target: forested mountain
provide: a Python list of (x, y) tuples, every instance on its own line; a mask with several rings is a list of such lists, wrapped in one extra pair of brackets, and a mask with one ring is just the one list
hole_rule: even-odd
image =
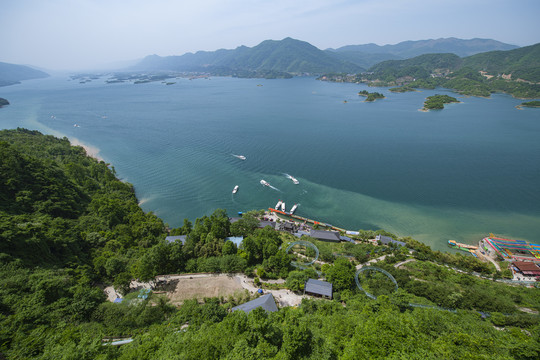
[(45, 72), (28, 67), (28, 66), (12, 64), (0, 62), (0, 86), (5, 86), (15, 84), (21, 81), (26, 80), (48, 77), (49, 75)]
[(540, 43), (534, 45), (528, 46), (513, 50), (507, 51), (494, 51), (478, 54), (464, 58), (462, 66), (470, 68), (474, 70), (483, 71), (495, 76), (501, 74), (511, 74), (513, 79), (521, 79), (532, 82), (540, 82)]
[[(86, 156), (83, 148), (70, 146), (69, 141), (23, 129), (0, 131), (0, 359), (269, 359), (473, 359), (537, 359), (540, 355), (540, 289), (510, 286), (488, 279), (508, 276), (509, 270), (497, 271), (494, 267), (471, 256), (438, 252), (410, 238), (401, 238), (405, 247), (376, 245), (369, 241), (377, 234), (398, 238), (384, 231), (360, 230), (355, 243), (327, 243), (306, 236), (302, 239), (317, 245), (322, 263), (306, 269), (295, 269), (292, 262), (306, 259), (284, 250), (297, 237), (268, 227), (258, 230), (260, 213), (252, 210), (231, 225), (225, 210), (220, 209), (170, 231), (174, 235), (186, 235), (185, 243), (165, 241), (166, 225), (151, 213), (145, 214), (138, 205), (132, 185), (117, 180), (113, 166)], [(333, 284), (334, 300), (303, 300), (299, 307), (283, 307), (273, 314), (257, 309), (248, 314), (229, 309), (256, 296), (252, 294), (185, 301), (179, 309), (171, 305), (167, 297), (157, 292), (141, 298), (137, 292), (126, 294), (132, 279), (151, 280), (157, 275), (183, 272), (242, 273), (263, 289), (281, 288), (301, 293), (307, 279), (322, 276)], [(380, 261), (375, 265), (393, 276), (400, 289), (385, 277), (373, 273), (359, 280), (377, 299), (371, 300), (355, 284), (355, 265), (378, 257)], [(122, 303), (106, 302), (102, 287), (111, 284), (125, 296)], [(129, 337), (134, 341), (124, 346), (110, 346), (107, 339)], [(245, 236), (241, 248), (224, 238), (228, 236)], [(283, 284), (267, 283), (266, 279), (287, 279)]]
[(384, 61), (375, 65), (369, 69), (370, 72), (374, 72), (379, 78), (385, 78), (389, 76), (396, 78), (406, 76), (410, 76), (414, 78), (428, 78), (433, 73), (437, 71), (441, 73), (446, 73), (459, 69), (463, 61), (460, 57), (454, 54), (425, 54), (410, 59), (402, 60), (392, 60)]
[(414, 88), (427, 88), (432, 89), (438, 86), (453, 89), (462, 94), (478, 96), (488, 96), (495, 92), (505, 92), (521, 98), (540, 98), (540, 44), (506, 51), (496, 51), (478, 54), (460, 59), (456, 54), (427, 54), (404, 60), (390, 60), (382, 62), (371, 67), (368, 72), (354, 75), (337, 74), (329, 74), (322, 78), (331, 81), (366, 82), (374, 86), (399, 86), (404, 85)]
[(518, 48), (518, 46), (503, 43), (495, 40), (478, 38), (466, 40), (454, 38), (446, 38), (412, 41), (405, 41), (397, 44), (380, 46), (375, 44), (353, 45), (344, 46), (337, 49), (329, 49), (332, 51), (344, 53), (353, 51), (368, 54), (390, 54), (402, 58), (410, 58), (429, 53), (452, 53), (462, 57), (484, 52), (498, 50), (509, 50)]
[(230, 71), (269, 71), (300, 74), (306, 73), (343, 72), (359, 72), (365, 70), (359, 66), (336, 58), (305, 42), (289, 38), (278, 41), (267, 40), (251, 48), (242, 46), (232, 50), (220, 50), (212, 52), (201, 51), (194, 54), (190, 53), (180, 56), (159, 57), (155, 55), (145, 58), (132, 69), (136, 70), (147, 70), (223, 72)]

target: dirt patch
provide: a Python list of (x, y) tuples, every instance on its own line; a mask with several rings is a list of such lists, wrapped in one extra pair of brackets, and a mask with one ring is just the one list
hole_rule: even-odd
[[(225, 297), (243, 294), (244, 290), (241, 284), (234, 277), (226, 276), (210, 276), (208, 277), (198, 277), (174, 279), (167, 284), (163, 290), (167, 291), (167, 296), (170, 300), (172, 304), (179, 305), (183, 303), (186, 300), (195, 298), (201, 300), (206, 297)], [(158, 291), (163, 289), (156, 288)]]

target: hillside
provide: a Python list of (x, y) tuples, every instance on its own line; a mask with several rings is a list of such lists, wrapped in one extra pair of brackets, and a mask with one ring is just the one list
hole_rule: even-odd
[(467, 67), (479, 71), (486, 71), (488, 74), (496, 76), (500, 74), (512, 75), (512, 80), (521, 79), (532, 82), (540, 82), (540, 43), (537, 44), (508, 51), (492, 51), (467, 57), (463, 59), (463, 67)]
[(365, 70), (359, 66), (336, 58), (305, 42), (289, 38), (278, 41), (267, 40), (251, 48), (242, 46), (232, 50), (219, 50), (212, 52), (205, 52), (201, 51), (194, 54), (190, 53), (180, 56), (161, 57), (154, 55), (144, 59), (131, 70), (160, 71), (200, 71), (221, 73), (241, 71), (249, 71), (253, 72), (264, 71), (271, 71), (281, 73), (289, 73), (300, 74), (304, 73), (343, 72), (359, 72)]
[(410, 58), (429, 53), (452, 53), (462, 57), (468, 56), (489, 51), (502, 50), (510, 50), (518, 48), (518, 46), (507, 44), (491, 39), (481, 39), (477, 38), (468, 40), (453, 38), (434, 39), (413, 41), (405, 41), (397, 44), (380, 46), (375, 44), (353, 45), (344, 46), (334, 50), (336, 52), (350, 52), (352, 51), (369, 54), (390, 54), (402, 58)]
[(368, 73), (344, 76), (340, 74), (336, 75), (328, 75), (320, 78), (331, 81), (366, 82), (374, 86), (400, 86), (404, 85), (413, 88), (429, 88), (444, 87), (455, 90), (463, 95), (488, 96), (495, 92), (504, 92), (520, 98), (540, 98), (540, 44), (507, 51), (496, 51), (478, 54), (463, 58), (453, 54), (427, 54), (404, 60), (390, 60), (382, 62), (371, 67)]
[[(438, 252), (410, 238), (399, 238), (406, 246), (383, 245), (369, 240), (380, 234), (397, 239), (395, 235), (382, 231), (360, 230), (354, 242), (336, 243), (322, 242), (306, 236), (301, 238), (319, 249), (319, 262), (305, 269), (294, 268), (294, 264), (314, 255), (301, 247), (288, 253), (284, 250), (297, 237), (270, 227), (258, 228), (262, 211), (249, 211), (232, 224), (223, 208), (197, 219), (193, 224), (186, 218), (182, 227), (170, 230), (170, 235), (186, 235), (185, 241), (164, 239), (167, 232), (162, 221), (151, 213), (145, 214), (139, 206), (132, 185), (117, 180), (113, 166), (86, 156), (84, 148), (71, 146), (66, 138), (60, 139), (29, 130), (0, 130), (0, 359), (198, 359), (385, 359), (392, 358), (467, 359), (537, 359), (540, 354), (540, 289), (512, 286), (495, 280), (512, 272), (508, 269), (499, 272), (491, 265), (471, 256)], [(248, 314), (230, 309), (258, 297), (257, 292), (246, 291), (229, 296), (201, 297), (184, 301), (179, 308), (171, 305), (168, 297), (177, 280), (156, 279), (156, 275), (185, 273), (189, 279), (197, 272), (217, 274), (242, 274), (243, 282), (270, 293), (278, 288), (283, 292), (301, 295), (306, 279), (321, 277), (333, 284), (333, 300), (304, 299), (298, 307), (283, 307), (271, 314), (257, 308)], [(399, 289), (381, 272), (368, 272), (357, 276), (364, 289), (376, 298), (370, 298), (356, 286), (355, 276), (357, 264), (376, 266), (392, 276)], [(154, 282), (153, 291), (145, 295), (130, 285), (132, 279)], [(120, 303), (107, 301), (102, 288), (112, 284), (123, 299)], [(241, 248), (224, 239), (228, 236), (244, 236)], [(108, 346), (109, 339), (127, 338), (128, 345)], [(284, 278), (280, 284), (266, 280)]]
[(49, 77), (49, 75), (45, 72), (34, 69), (27, 66), (12, 64), (0, 62), (0, 86), (5, 86), (15, 84), (21, 81), (26, 80)]

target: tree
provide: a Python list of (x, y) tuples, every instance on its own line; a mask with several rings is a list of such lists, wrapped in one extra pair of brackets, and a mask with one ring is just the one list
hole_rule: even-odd
[(333, 265), (329, 266), (326, 272), (326, 279), (333, 284), (333, 289), (336, 291), (351, 289), (354, 285), (354, 277), (355, 271), (354, 267), (351, 262), (344, 258), (338, 258)]

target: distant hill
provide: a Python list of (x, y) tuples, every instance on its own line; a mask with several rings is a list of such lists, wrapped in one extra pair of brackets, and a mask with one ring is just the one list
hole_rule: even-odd
[(0, 62), (0, 86), (5, 86), (15, 84), (21, 81), (26, 80), (48, 77), (50, 75), (42, 71), (37, 70), (27, 66), (21, 65), (12, 64)]
[(462, 57), (468, 56), (483, 52), (499, 50), (510, 50), (518, 48), (518, 46), (504, 43), (490, 39), (482, 39), (476, 38), (467, 40), (452, 38), (446, 38), (401, 42), (394, 45), (384, 45), (382, 46), (371, 43), (362, 45), (350, 45), (341, 47), (337, 49), (328, 49), (331, 51), (339, 53), (350, 52), (355, 52), (358, 54), (388, 54), (405, 59), (428, 53), (452, 53)]
[(402, 60), (403, 58), (399, 56), (387, 53), (368, 53), (360, 51), (350, 50), (352, 51), (345, 51), (325, 50), (326, 53), (340, 60), (349, 62), (361, 67), (368, 69), (374, 65), (383, 61), (390, 60)]
[(325, 52), (306, 42), (289, 38), (278, 41), (267, 40), (252, 48), (241, 46), (233, 50), (227, 50), (223, 49), (211, 52), (201, 51), (178, 56), (160, 57), (156, 55), (147, 56), (131, 70), (159, 71), (222, 71), (267, 71), (299, 74), (306, 73), (347, 72), (360, 72), (366, 69), (362, 67), (340, 59)]

